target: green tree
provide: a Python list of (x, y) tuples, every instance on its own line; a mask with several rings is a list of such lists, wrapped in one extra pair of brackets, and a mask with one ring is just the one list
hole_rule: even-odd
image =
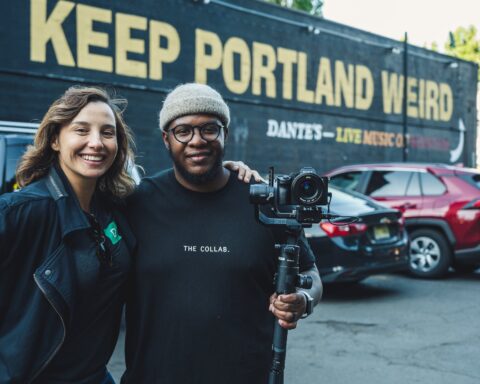
[(323, 0), (265, 0), (265, 1), (286, 7), (302, 11), (307, 12), (313, 15), (321, 17), (323, 16), (322, 12)]
[[(445, 53), (452, 56), (477, 63), (480, 67), (480, 36), (477, 36), (477, 30), (475, 26), (472, 25), (466, 28), (464, 27), (458, 27), (454, 32), (450, 34), (450, 39), (445, 45)], [(479, 70), (478, 79), (480, 82), (480, 72)]]

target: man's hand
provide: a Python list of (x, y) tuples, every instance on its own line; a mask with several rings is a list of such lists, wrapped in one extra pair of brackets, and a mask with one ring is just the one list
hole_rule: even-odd
[(288, 330), (295, 329), (297, 325), (297, 322), (305, 312), (306, 308), (306, 298), (304, 294), (300, 293), (295, 293), (284, 295), (278, 295), (275, 293), (270, 296), (270, 304), (269, 309), (278, 319), (280, 326)]
[(242, 180), (246, 183), (249, 183), (252, 177), (253, 177), (256, 182), (266, 182), (260, 175), (256, 170), (253, 170), (241, 161), (232, 161), (228, 160), (223, 162), (223, 166), (231, 171), (238, 172), (238, 180)]

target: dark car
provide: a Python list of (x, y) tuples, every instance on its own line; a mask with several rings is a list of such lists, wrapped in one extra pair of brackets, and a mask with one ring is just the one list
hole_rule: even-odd
[(410, 235), (411, 243), (409, 269), (415, 275), (421, 277), (442, 277), (451, 266), (460, 271), (474, 270), (480, 263), (480, 171), (471, 169), (440, 164), (388, 163), (386, 164), (364, 164), (344, 166), (328, 172), (331, 184), (365, 194), (382, 203), (402, 211), (405, 219), (406, 228)]
[(405, 270), (408, 264), (408, 238), (404, 228), (401, 213), (397, 210), (386, 207), (360, 194), (331, 187), (332, 197), (330, 207), (331, 213), (346, 216), (355, 216), (359, 219), (352, 223), (339, 225), (325, 220), (319, 224), (314, 224), (312, 228), (306, 228), (305, 232), (316, 258), (316, 263), (323, 282), (357, 282), (373, 274)]
[(17, 163), (28, 145), (32, 144), (34, 136), (25, 134), (0, 134), (0, 193), (10, 192), (17, 189), (15, 174)]

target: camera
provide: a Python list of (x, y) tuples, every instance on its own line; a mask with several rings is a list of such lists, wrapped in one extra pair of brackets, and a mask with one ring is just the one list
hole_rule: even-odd
[(322, 206), (327, 206), (329, 203), (330, 195), (328, 191), (328, 178), (319, 176), (313, 167), (302, 167), (298, 173), (287, 175), (282, 175), (275, 177), (273, 168), (271, 166), (269, 176), (269, 184), (255, 184), (250, 186), (250, 203), (257, 205), (269, 205), (272, 218), (270, 224), (284, 224), (284, 221), (274, 221), (277, 219), (293, 219), (305, 226), (322, 220), (323, 216)]

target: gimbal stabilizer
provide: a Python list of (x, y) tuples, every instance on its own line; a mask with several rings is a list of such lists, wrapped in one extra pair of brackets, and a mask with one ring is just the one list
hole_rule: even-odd
[[(341, 218), (340, 216), (329, 213), (329, 206), (331, 195), (328, 191), (328, 179), (317, 175), (314, 169), (309, 167), (302, 168), (299, 173), (292, 175), (275, 177), (272, 166), (269, 173), (269, 184), (254, 184), (250, 186), (250, 201), (255, 207), (255, 217), (262, 225), (284, 228), (287, 239), (285, 244), (275, 245), (280, 251), (275, 278), (275, 290), (277, 294), (287, 294), (296, 292), (297, 287), (307, 289), (312, 287), (312, 277), (299, 275), (299, 256), (300, 248), (298, 244), (303, 228), (308, 227), (325, 219), (329, 220)], [(272, 363), (269, 376), (268, 384), (283, 384), (283, 375), (285, 363), (287, 337), (288, 331), (280, 326), (276, 320), (274, 327), (274, 331), (272, 347)], [(259, 205), (265, 206), (269, 214), (268, 216), (260, 210)]]

